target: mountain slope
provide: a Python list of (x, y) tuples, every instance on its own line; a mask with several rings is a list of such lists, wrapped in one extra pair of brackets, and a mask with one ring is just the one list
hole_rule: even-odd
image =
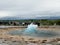
[(0, 20), (23, 20), (34, 19), (60, 19), (60, 16), (48, 16), (38, 17), (30, 18), (32, 17), (28, 18), (24, 17), (20, 17), (14, 16), (16, 17), (11, 17), (7, 16), (9, 17), (4, 17), (0, 18)]

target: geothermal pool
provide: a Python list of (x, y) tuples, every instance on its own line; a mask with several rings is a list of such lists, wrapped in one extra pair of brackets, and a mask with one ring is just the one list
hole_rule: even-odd
[(22, 30), (18, 30), (10, 31), (9, 34), (14, 35), (20, 35), (25, 36), (38, 37), (55, 37), (60, 36), (60, 32), (59, 34), (60, 31), (55, 32), (57, 31), (47, 30), (40, 30), (36, 29), (38, 28), (38, 26), (32, 23), (29, 25), (28, 26), (26, 29)]

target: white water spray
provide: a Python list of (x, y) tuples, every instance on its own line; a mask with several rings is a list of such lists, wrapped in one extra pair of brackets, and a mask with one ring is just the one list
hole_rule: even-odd
[(27, 29), (23, 32), (26, 34), (28, 34), (35, 33), (38, 27), (39, 26), (32, 23), (29, 25), (28, 25)]

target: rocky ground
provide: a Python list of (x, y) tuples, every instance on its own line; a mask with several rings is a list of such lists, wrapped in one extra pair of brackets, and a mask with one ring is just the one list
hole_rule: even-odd
[[(12, 27), (14, 28), (11, 27), (9, 28), (0, 28), (0, 45), (60, 45), (60, 37), (52, 38), (36, 38), (24, 36), (20, 36), (14, 35), (15, 36), (7, 34), (8, 31), (15, 30), (22, 30), (26, 28), (14, 27), (16, 28)], [(46, 28), (39, 28), (37, 29), (46, 30), (56, 30), (54, 31), (60, 30), (60, 28), (50, 28), (44, 27)]]

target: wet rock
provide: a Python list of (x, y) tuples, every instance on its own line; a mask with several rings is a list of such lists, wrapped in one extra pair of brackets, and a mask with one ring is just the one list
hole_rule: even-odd
[(42, 40), (41, 44), (42, 43), (46, 43), (48, 41), (46, 40)]
[(52, 39), (51, 42), (57, 42), (57, 40), (56, 39)]
[(18, 42), (14, 40), (14, 41), (11, 42)]
[(57, 41), (60, 41), (60, 38), (56, 38)]

